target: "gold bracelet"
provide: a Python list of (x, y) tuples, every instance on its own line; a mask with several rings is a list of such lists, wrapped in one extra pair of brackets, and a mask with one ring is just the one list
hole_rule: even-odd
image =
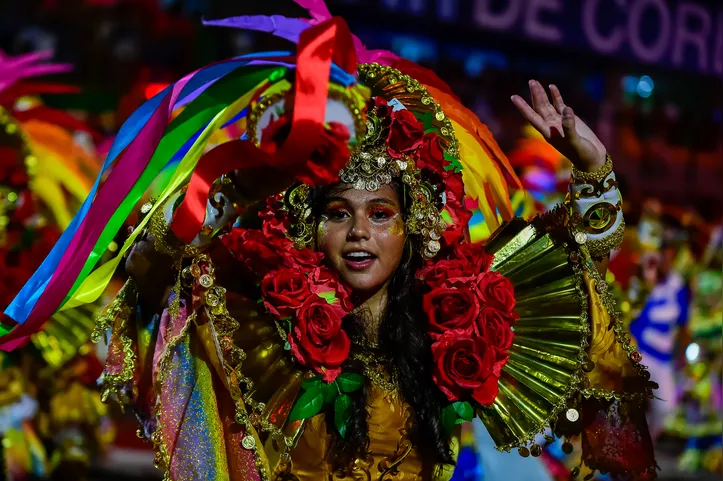
[(606, 156), (606, 161), (603, 166), (591, 172), (584, 172), (580, 170), (573, 165), (571, 170), (574, 183), (591, 183), (595, 181), (600, 182), (604, 181), (613, 169), (613, 165), (611, 157), (608, 153)]

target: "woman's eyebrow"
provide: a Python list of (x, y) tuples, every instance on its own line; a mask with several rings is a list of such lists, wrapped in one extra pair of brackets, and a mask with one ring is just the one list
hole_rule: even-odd
[(395, 203), (389, 199), (381, 197), (379, 198), (374, 198), (367, 202), (370, 204), (381, 204), (390, 206), (395, 208), (397, 207), (396, 203)]
[(325, 206), (329, 206), (331, 204), (337, 204), (341, 203), (346, 205), (348, 203), (346, 199), (343, 197), (329, 197), (325, 199), (325, 203), (324, 204)]

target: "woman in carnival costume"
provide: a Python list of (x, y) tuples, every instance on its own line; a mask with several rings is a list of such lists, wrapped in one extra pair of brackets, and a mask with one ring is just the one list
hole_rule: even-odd
[[(512, 219), (484, 246), (465, 241), (470, 214), (461, 202), (466, 194), (491, 213), (497, 207), (510, 216), (505, 180), (506, 161), (490, 134), (433, 73), (387, 52), (368, 52), (340, 20), (316, 2), (309, 6), (312, 21), (274, 17), (240, 17), (210, 23), (272, 32), (297, 43), (297, 52), (259, 53), (215, 63), (182, 78), (145, 104), (124, 124), (106, 161), (115, 167), (95, 188), (58, 245), (7, 311), (18, 324), (2, 339), (5, 350), (22, 344), (43, 316), (95, 299), (124, 257), (131, 277), (99, 322), (98, 332), (114, 329), (104, 376), (105, 394), (133, 407), (142, 425), (138, 433), (154, 443), (157, 463), (171, 480), (370, 479), (449, 479), (455, 462), (459, 425), (479, 415), (500, 449), (538, 456), (542, 448), (532, 440), (548, 426), (559, 436), (581, 435), (586, 465), (631, 479), (653, 479), (655, 464), (641, 404), (651, 393), (644, 367), (619, 324), (598, 267), (618, 241), (623, 224), (611, 161), (593, 133), (564, 104), (555, 88), (552, 105), (540, 83), (531, 82), (534, 109), (518, 96), (513, 101), (542, 132), (576, 162), (569, 205), (531, 223)], [(176, 158), (182, 159), (157, 201), (140, 206), (143, 217), (121, 250), (125, 254), (91, 272), (97, 258), (159, 171)], [(244, 119), (245, 135), (205, 151), (212, 131)]]
[[(69, 70), (69, 65), (44, 63), (53, 53), (46, 52), (10, 57), (0, 52), (0, 223), (0, 306), (4, 310), (47, 255), (72, 217), (73, 209), (78, 207), (90, 190), (91, 180), (98, 170), (94, 155), (78, 143), (75, 131), (90, 131), (83, 123), (63, 112), (43, 106), (36, 97), (42, 93), (63, 93), (75, 90), (59, 84), (31, 82), (26, 78)], [(17, 352), (2, 354), (3, 369), (0, 375), (0, 421), (3, 438), (3, 473), (0, 479), (17, 480), (49, 476), (60, 479), (72, 472), (78, 480), (92, 453), (102, 444), (99, 428), (106, 407), (96, 401), (97, 395), (92, 388), (103, 367), (92, 354), (88, 329), (92, 329), (93, 305), (55, 316), (46, 325), (45, 330), (32, 336), (30, 345)]]

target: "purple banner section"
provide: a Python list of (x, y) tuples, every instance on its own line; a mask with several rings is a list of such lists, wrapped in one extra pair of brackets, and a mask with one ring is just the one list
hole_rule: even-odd
[(342, 0), (345, 5), (369, 9), (371, 4), (386, 14), (399, 15), (398, 22), (414, 22), (414, 18), (424, 18), (440, 24), (464, 26), (468, 28), (513, 35), (535, 42), (573, 46), (596, 54), (621, 57), (641, 63), (691, 71), (701, 74), (723, 77), (723, 0), (705, 3), (700, 0)]

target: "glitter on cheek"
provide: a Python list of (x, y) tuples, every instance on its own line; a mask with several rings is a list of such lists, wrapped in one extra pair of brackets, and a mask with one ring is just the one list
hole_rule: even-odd
[(401, 236), (405, 235), (405, 227), (403, 222), (401, 218), (397, 215), (392, 223), (388, 226), (387, 231), (390, 235)]
[(316, 235), (317, 237), (317, 242), (320, 246), (325, 244), (325, 238), (328, 232), (327, 219), (323, 217), (318, 223)]

